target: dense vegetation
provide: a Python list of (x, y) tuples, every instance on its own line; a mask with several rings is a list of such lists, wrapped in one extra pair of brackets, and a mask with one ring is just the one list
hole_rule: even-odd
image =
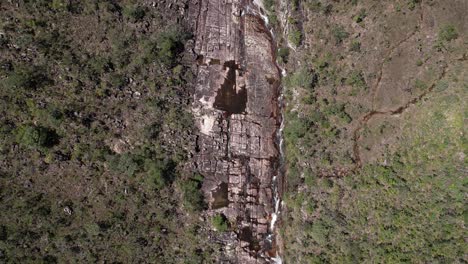
[(287, 164), (285, 207), (280, 231), (284, 240), (285, 260), (289, 263), (462, 263), (466, 262), (466, 153), (466, 75), (466, 36), (461, 32), (464, 26), (460, 13), (461, 2), (439, 1), (382, 1), (377, 4), (372, 1), (343, 1), (305, 0), (292, 10), (289, 22), (295, 27), (297, 21), (304, 21), (301, 42), (296, 42), (289, 36), (283, 36), (299, 48), (289, 54), (285, 66), (290, 74), (283, 81), (286, 103), (286, 126), (284, 130)]
[(191, 138), (191, 117), (188, 112), (189, 90), (193, 77), (188, 65), (182, 63), (184, 43), (191, 35), (185, 33), (177, 6), (168, 7), (137, 4), (137, 1), (85, 1), (42, 0), (38, 1), (3, 1), (0, 6), (0, 201), (0, 263), (66, 263), (70, 262), (93, 263), (130, 263), (139, 262), (162, 263), (193, 263), (210, 262), (211, 246), (205, 242), (204, 229), (196, 213), (204, 207), (199, 189), (202, 179), (183, 168)]

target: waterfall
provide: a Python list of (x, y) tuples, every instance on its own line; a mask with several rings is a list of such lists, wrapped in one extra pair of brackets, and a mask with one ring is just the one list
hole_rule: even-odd
[[(284, 159), (283, 132), (284, 126), (283, 103), (283, 95), (281, 84), (278, 88), (278, 105), (277, 105), (280, 115), (279, 117), (280, 123), (276, 133), (276, 140), (279, 153), (279, 157), (276, 175), (272, 178), (272, 189), (274, 193), (272, 203), (274, 206), (274, 211), (271, 216), (271, 220), (269, 228), (271, 232), (266, 239), (272, 242), (275, 237), (278, 237), (277, 222), (280, 216), (282, 204), (279, 185), (284, 173)], [(263, 6), (262, 0), (252, 0), (253, 7), (247, 6), (246, 11), (262, 18), (266, 28), (270, 33), (274, 48), (276, 49), (275, 37), (273, 30), (269, 25), (269, 21)], [(275, 57), (274, 60), (275, 65), (278, 70), (280, 77), (285, 77), (287, 73), (285, 69), (281, 68), (276, 57), (276, 50), (274, 50), (273, 53)], [(277, 248), (275, 251), (276, 255), (270, 258), (270, 262), (278, 264), (282, 264), (282, 259)], [(277, 247), (279, 245), (273, 244)]]

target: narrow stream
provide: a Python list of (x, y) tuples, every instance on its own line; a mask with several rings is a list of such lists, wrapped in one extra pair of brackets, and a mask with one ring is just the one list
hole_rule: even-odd
[[(278, 99), (278, 108), (280, 112), (280, 126), (277, 132), (277, 142), (279, 149), (279, 165), (277, 171), (277, 175), (273, 178), (272, 185), (273, 183), (272, 189), (274, 190), (273, 203), (275, 207), (274, 211), (270, 225), (270, 231), (276, 238), (276, 242), (277, 242), (279, 235), (279, 231), (276, 225), (279, 217), (280, 217), (282, 204), (281, 195), (280, 185), (283, 180), (284, 174), (284, 160), (283, 137), (284, 122), (283, 107), (283, 96), (281, 87), (279, 87), (280, 93)], [(276, 257), (272, 258), (273, 263), (282, 264), (282, 259), (280, 255), (280, 249), (278, 243), (276, 243)]]

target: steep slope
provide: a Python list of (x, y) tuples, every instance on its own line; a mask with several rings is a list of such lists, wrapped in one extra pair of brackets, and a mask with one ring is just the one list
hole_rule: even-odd
[(207, 0), (200, 3), (197, 23), (195, 51), (198, 56), (199, 67), (193, 109), (197, 126), (200, 131), (197, 141), (197, 152), (194, 157), (196, 167), (204, 177), (203, 189), (210, 204), (208, 214), (225, 218), (230, 231), (218, 236), (225, 249), (224, 255), (225, 261), (232, 261), (236, 263), (263, 263), (276, 256), (274, 226), (269, 226), (275, 211), (274, 200), (274, 179), (279, 177), (279, 154), (277, 133), (281, 118), (278, 104), (280, 73), (276, 65), (275, 46), (273, 38), (261, 16), (262, 9), (250, 1), (242, 0), (225, 1)]
[(285, 260), (291, 263), (447, 263), (466, 262), (464, 242), (465, 237), (466, 143), (467, 78), (467, 1), (342, 1), (309, 0), (290, 2), (286, 23), (289, 31), (288, 41), (295, 49), (290, 52), (287, 66), (290, 76), (285, 79), (287, 107), (285, 133), (287, 164), (287, 191), (284, 196), (287, 212), (283, 214), (282, 236), (285, 242)]

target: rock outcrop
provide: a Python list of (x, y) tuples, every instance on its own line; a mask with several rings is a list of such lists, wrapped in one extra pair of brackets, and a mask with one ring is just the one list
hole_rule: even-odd
[(193, 110), (200, 133), (197, 139), (197, 147), (194, 162), (197, 169), (205, 177), (203, 189), (210, 207), (209, 212), (213, 214), (223, 214), (229, 221), (233, 231), (221, 239), (225, 249), (223, 262), (242, 263), (264, 263), (276, 255), (274, 232), (270, 227), (274, 208), (273, 178), (278, 176), (279, 156), (277, 134), (281, 117), (279, 113), (278, 101), (280, 78), (280, 72), (276, 64), (274, 41), (261, 16), (263, 10), (249, 0), (202, 0), (195, 5), (199, 11), (196, 24), (196, 36), (195, 51), (198, 56), (198, 71)]

